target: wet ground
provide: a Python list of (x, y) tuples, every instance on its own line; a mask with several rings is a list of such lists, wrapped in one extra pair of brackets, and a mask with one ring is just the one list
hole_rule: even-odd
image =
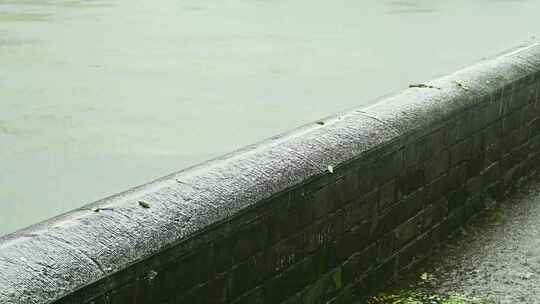
[(0, 0), (0, 235), (205, 160), (345, 109), (369, 104), (376, 98), (455, 70), (540, 37), (540, 0), (463, 0), (449, 1), (415, 0), (324, 1), (290, 0), (265, 1), (255, 0), (123, 0)]
[[(505, 200), (475, 219), (454, 236), (428, 263), (402, 280), (395, 286), (386, 290), (383, 294), (390, 295), (402, 293), (408, 295), (400, 297), (403, 304), (436, 303), (445, 303), (441, 299), (452, 296), (455, 304), (464, 303), (506, 303), (510, 304), (523, 303), (540, 303), (540, 179), (536, 178), (522, 187)], [(408, 296), (417, 294), (417, 298), (426, 299), (431, 296), (433, 301), (415, 302), (403, 300)]]

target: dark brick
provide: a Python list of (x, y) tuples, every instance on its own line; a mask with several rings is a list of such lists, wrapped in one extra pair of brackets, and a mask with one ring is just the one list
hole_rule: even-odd
[[(300, 187), (291, 194), (291, 200), (290, 204), (291, 212), (298, 214), (298, 226), (303, 227), (307, 226), (311, 224), (315, 221), (316, 215), (316, 211), (314, 210), (313, 195), (307, 192), (302, 191)], [(270, 236), (270, 242), (273, 243), (278, 239), (282, 239), (289, 234), (285, 232), (281, 238), (278, 233), (273, 234), (271, 229)], [(272, 221), (270, 223), (271, 227), (270, 229), (274, 228), (274, 223)], [(275, 229), (272, 231), (276, 231)]]
[(372, 244), (363, 251), (355, 254), (343, 263), (343, 282), (346, 284), (352, 283), (356, 281), (360, 278), (364, 276), (369, 270), (377, 264), (377, 244)]
[(456, 209), (449, 213), (448, 220), (448, 232), (451, 233), (463, 225), (465, 221), (465, 209), (462, 205), (462, 207)]
[(432, 159), (428, 160), (425, 166), (425, 176), (426, 182), (430, 182), (434, 180), (448, 171), (450, 167), (450, 152), (447, 150), (443, 150)]
[(506, 195), (507, 193), (511, 193), (515, 191), (516, 190), (518, 185), (518, 181), (523, 174), (521, 168), (522, 170), (522, 165), (518, 165), (506, 171), (502, 171), (504, 172), (503, 176), (501, 180), (502, 195)]
[(334, 268), (342, 262), (338, 260), (337, 255), (337, 251), (336, 246), (332, 245), (332, 244), (321, 248), (308, 257), (312, 260), (312, 265), (305, 274), (307, 282), (313, 282), (323, 274)]
[(302, 299), (303, 299), (302, 304), (325, 304), (327, 299), (331, 297), (329, 296), (338, 292), (342, 287), (342, 274), (341, 267), (337, 267), (337, 268), (328, 273), (324, 275), (312, 285), (307, 287), (303, 292)]
[(469, 112), (469, 118), (471, 122), (471, 129), (473, 132), (477, 132), (481, 130), (487, 125), (487, 121), (486, 117), (488, 108), (487, 103), (488, 105), (488, 101), (483, 101), (480, 106), (477, 107), (473, 109)]
[(356, 301), (352, 303), (366, 303), (368, 299), (367, 296), (373, 293), (370, 289), (369, 282), (370, 284), (370, 279), (368, 275), (365, 275), (365, 276), (359, 279), (355, 282), (349, 286), (351, 292), (355, 300)]
[(539, 168), (540, 166), (540, 152), (535, 152), (537, 153), (530, 152), (529, 155), (528, 163), (530, 167), (535, 168)]
[(498, 94), (493, 94), (492, 97), (491, 102), (486, 106), (486, 110), (485, 114), (486, 124), (489, 124), (494, 122), (498, 120), (502, 117), (502, 99), (500, 99), (500, 95)]
[(336, 241), (343, 233), (343, 217), (341, 213), (337, 213), (332, 215), (327, 219), (321, 221), (307, 228), (304, 233), (304, 249), (306, 255), (312, 252), (329, 243)]
[(470, 143), (471, 141), (471, 157), (475, 157), (483, 153), (483, 142), (482, 133), (480, 132), (477, 133), (471, 136)]
[(524, 121), (523, 124), (526, 125), (531, 121), (538, 117), (538, 113), (536, 111), (535, 105), (533, 104), (528, 104), (523, 108), (525, 108), (524, 113), (524, 118), (523, 116)]
[(358, 296), (356, 296), (352, 290), (352, 288), (344, 288), (340, 293), (328, 301), (327, 304), (345, 304), (358, 303), (359, 299)]
[(303, 304), (302, 293), (303, 292), (298, 292), (298, 293), (292, 296), (280, 303), (281, 304)]
[(151, 270), (144, 273), (144, 277), (138, 281), (137, 291), (135, 297), (142, 303), (147, 303), (158, 302), (158, 300), (163, 300), (166, 295), (189, 290), (195, 286), (206, 281), (210, 278), (214, 277), (215, 273), (214, 263), (208, 261), (213, 261), (212, 256), (212, 247), (204, 247), (163, 265), (161, 269)]
[(502, 151), (503, 155), (504, 155), (514, 149), (514, 147), (519, 146), (523, 144), (527, 141), (529, 136), (528, 134), (528, 130), (525, 128), (520, 128), (515, 130), (514, 130), (502, 138)]
[(502, 158), (503, 152), (502, 139), (501, 141), (494, 143), (487, 147), (486, 148), (484, 156), (484, 167), (488, 167)]
[(424, 169), (422, 165), (406, 169), (400, 177), (399, 186), (400, 193), (397, 195), (407, 195), (423, 186), (425, 183)]
[(430, 247), (430, 251), (434, 252), (438, 249), (440, 244), (444, 237), (441, 233), (441, 225), (440, 223), (435, 225), (427, 232), (428, 234), (428, 244)]
[(379, 216), (377, 224), (375, 225), (376, 231), (374, 235), (376, 238), (392, 230), (402, 223), (411, 218), (421, 210), (425, 201), (426, 194), (426, 190), (418, 190), (410, 195), (401, 202), (395, 205), (381, 215)]
[(247, 293), (238, 299), (232, 302), (232, 304), (264, 304), (264, 295), (262, 286), (257, 288)]
[(357, 198), (362, 194), (360, 190), (359, 179), (358, 174), (349, 174), (336, 181), (336, 187), (338, 196), (337, 205), (339, 207), (346, 203), (347, 203)]
[(478, 193), (482, 190), (482, 180), (481, 176), (476, 176), (468, 179), (466, 184), (465, 187), (468, 196), (469, 195), (470, 195)]
[(455, 167), (459, 164), (466, 161), (470, 158), (471, 152), (471, 147), (472, 147), (470, 139), (466, 139), (456, 144), (450, 148), (450, 165), (451, 167)]
[(485, 164), (485, 158), (483, 154), (481, 154), (474, 157), (467, 162), (466, 169), (467, 173), (466, 175), (468, 179), (475, 177), (479, 175), (483, 169)]
[(289, 208), (285, 208), (279, 209), (275, 212), (269, 215), (268, 221), (269, 235), (269, 244), (274, 244), (294, 234), (302, 229), (305, 223), (302, 219), (302, 209), (297, 206), (290, 206)]
[(507, 134), (516, 129), (520, 127), (524, 121), (524, 113), (523, 109), (519, 109), (514, 112), (511, 113), (507, 116), (503, 118), (503, 134)]
[(528, 127), (529, 129), (529, 136), (535, 136), (540, 134), (540, 118), (537, 118), (529, 123)]
[(287, 269), (282, 273), (272, 278), (264, 283), (264, 293), (265, 303), (279, 303), (303, 289), (308, 284), (307, 279), (305, 274), (308, 272), (310, 267), (312, 267), (311, 263), (311, 259), (305, 259)]
[(489, 197), (495, 200), (502, 200), (506, 194), (506, 190), (504, 182), (501, 180), (497, 180), (497, 181), (486, 187), (486, 191), (485, 191)]
[(448, 201), (446, 197), (442, 197), (437, 201), (432, 204), (432, 210), (433, 222), (436, 224), (441, 222), (445, 219), (448, 214)]
[(233, 259), (232, 249), (233, 245), (231, 238), (225, 238), (218, 240), (214, 241), (213, 246), (213, 262), (215, 266), (216, 273), (223, 273), (227, 271), (232, 267)]
[(413, 143), (409, 144), (404, 147), (404, 163), (405, 167), (410, 167), (415, 166), (419, 163), (418, 157), (417, 146)]
[[(526, 87), (520, 87), (519, 89), (515, 88), (512, 94), (511, 98), (506, 99), (505, 112), (505, 113), (509, 113), (514, 111), (530, 103), (530, 98), (531, 90)], [(534, 87), (532, 87), (533, 89), (532, 93), (534, 93)]]
[(483, 199), (483, 195), (479, 193), (471, 196), (468, 198), (465, 204), (465, 219), (467, 220), (479, 213), (484, 209)]
[(443, 150), (446, 148), (444, 138), (445, 132), (445, 128), (441, 128), (436, 130), (429, 135), (431, 141), (430, 143), (432, 151), (434, 155), (438, 154)]
[(503, 115), (508, 115), (508, 113), (512, 112), (515, 108), (512, 103), (513, 92), (514, 88), (513, 89), (514, 84), (510, 84), (503, 87), (501, 91), (501, 98)]
[(466, 179), (466, 167), (467, 167), (465, 163), (462, 163), (462, 164), (458, 166), (451, 169), (447, 179), (446, 182), (447, 184), (445, 190), (448, 192), (452, 191), (456, 189), (465, 183)]
[(380, 191), (379, 200), (379, 209), (382, 210), (395, 203), (397, 198), (397, 194), (396, 181), (395, 179), (391, 179), (391, 180), (380, 186), (379, 193)]
[(538, 135), (531, 138), (528, 143), (529, 153), (535, 153), (536, 151), (540, 151), (540, 135)]
[(538, 82), (537, 81), (535, 92), (537, 94), (531, 95), (530, 103), (532, 107), (531, 111), (533, 115), (537, 117), (540, 116), (540, 97), (539, 99), (540, 93), (540, 83)]
[(501, 172), (506, 172), (510, 170), (516, 166), (520, 164), (521, 161), (527, 158), (528, 154), (527, 148), (526, 144), (521, 146), (515, 146), (514, 149), (501, 159), (500, 163), (501, 165)]
[(346, 232), (340, 240), (336, 243), (336, 257), (338, 261), (342, 261), (348, 258), (355, 253), (361, 251), (370, 243), (372, 239), (370, 235), (372, 223), (371, 221), (366, 220), (358, 225), (354, 227), (348, 232)]
[(419, 260), (429, 255), (434, 247), (430, 237), (432, 233), (423, 233), (420, 237), (416, 239), (401, 250), (398, 255), (398, 270), (408, 270)]
[(388, 153), (380, 157), (373, 166), (373, 175), (375, 184), (379, 185), (384, 183), (389, 180), (398, 176), (402, 170), (403, 166), (403, 160), (402, 151), (397, 151)]
[(492, 184), (498, 180), (500, 176), (500, 164), (497, 162), (484, 169), (483, 173), (482, 171), (482, 176), (483, 188), (485, 188)]
[(376, 168), (375, 169), (372, 165), (370, 166), (367, 165), (362, 167), (357, 171), (358, 183), (358, 187), (359, 195), (363, 195), (372, 191), (377, 187), (376, 180), (374, 177), (375, 176)]
[[(178, 303), (189, 303), (212, 304), (216, 304), (225, 303), (227, 300), (227, 280), (225, 276), (221, 276), (201, 286), (195, 288), (186, 294), (179, 297)], [(156, 303), (154, 302), (147, 302), (150, 303)]]
[(432, 182), (427, 186), (427, 201), (428, 203), (432, 203), (436, 201), (445, 195), (447, 191), (448, 185), (449, 174), (446, 174), (441, 176)]
[(344, 230), (348, 230), (362, 221), (367, 218), (372, 218), (376, 216), (378, 200), (378, 191), (375, 190), (367, 194), (363, 197), (359, 199), (353, 201), (347, 205), (343, 207), (344, 215)]
[(263, 251), (266, 247), (268, 243), (268, 221), (266, 217), (261, 217), (254, 221), (248, 224), (242, 229), (236, 232), (233, 238), (233, 242), (232, 251), (235, 263), (243, 260), (257, 252)]
[(282, 271), (288, 268), (299, 261), (303, 258), (303, 234), (299, 234), (295, 236), (276, 244), (269, 249), (267, 253), (268, 273), (272, 274), (272, 275)]
[(332, 212), (343, 203), (339, 201), (339, 197), (337, 194), (336, 184), (330, 184), (328, 185), (313, 193), (312, 193), (310, 202), (308, 202), (309, 206), (313, 213), (313, 221), (323, 217)]
[(110, 297), (110, 303), (113, 304), (122, 304), (135, 303), (137, 302), (136, 293), (134, 292), (136, 289), (136, 283), (132, 283), (121, 287), (121, 288), (117, 289), (113, 291)]
[(394, 252), (396, 248), (396, 234), (394, 231), (390, 231), (384, 235), (379, 238), (377, 242), (377, 260), (379, 261), (383, 261), (390, 257)]
[(447, 197), (448, 197), (448, 206), (450, 213), (454, 210), (463, 206), (467, 198), (467, 193), (465, 187), (463, 186), (449, 193)]
[(265, 278), (266, 270), (265, 255), (263, 253), (252, 256), (244, 262), (236, 266), (230, 273), (230, 298), (235, 299), (244, 293), (252, 289), (257, 287), (260, 282)]
[(402, 248), (406, 244), (415, 238), (421, 233), (424, 216), (425, 214), (421, 213), (399, 226), (396, 230), (396, 248)]
[(501, 138), (503, 134), (502, 129), (502, 121), (499, 121), (495, 122), (486, 128), (482, 133), (482, 145), (484, 150), (488, 148), (490, 146), (498, 142), (500, 138)]
[(129, 279), (127, 279), (122, 276), (115, 275), (113, 280), (107, 280), (107, 282), (99, 281), (77, 291), (70, 293), (54, 302), (56, 304), (67, 304), (82, 303), (89, 304), (94, 303), (105, 304), (110, 304), (111, 302), (112, 293), (119, 288), (131, 286), (136, 289), (137, 287), (135, 281), (136, 271), (130, 271)]
[[(91, 304), (111, 304), (111, 297), (109, 294), (105, 294), (94, 298), (88, 302), (86, 303)], [(64, 302), (67, 303), (78, 303), (76, 302)], [(63, 303), (63, 299), (59, 301), (62, 301)], [(118, 302), (116, 303), (121, 303), (119, 302)], [(129, 303), (128, 301), (127, 303)], [(115, 302), (114, 304), (116, 304)]]
[(459, 131), (458, 120), (454, 120), (450, 122), (445, 126), (445, 134), (444, 138), (445, 146), (451, 146), (456, 143), (459, 139)]
[(368, 278), (368, 287), (370, 291), (378, 291), (382, 286), (381, 282), (386, 282), (394, 280), (396, 275), (397, 265), (397, 258), (393, 257), (385, 262), (376, 269), (369, 273)]
[(432, 158), (432, 157), (434, 153), (432, 145), (432, 140), (430, 136), (429, 135), (419, 139), (416, 143), (416, 149), (418, 162), (421, 162), (426, 160)]
[(424, 208), (423, 215), (421, 223), (421, 231), (422, 233), (430, 229), (434, 224), (434, 215), (435, 209), (434, 204), (429, 204)]
[(458, 132), (458, 136), (457, 141), (461, 141), (471, 136), (473, 129), (472, 117), (471, 114), (472, 113), (470, 110), (465, 112), (460, 115), (457, 122)]

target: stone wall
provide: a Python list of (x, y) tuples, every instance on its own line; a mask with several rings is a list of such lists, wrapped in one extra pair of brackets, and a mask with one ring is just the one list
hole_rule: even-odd
[(0, 303), (291, 303), (354, 303), (431, 254), (447, 235), (515, 185), (518, 179), (534, 173), (540, 164), (540, 46), (535, 44), (478, 64), (449, 76), (429, 82), (428, 86), (411, 88), (371, 106), (336, 115), (204, 164), (182, 171), (28, 228), (0, 239)]

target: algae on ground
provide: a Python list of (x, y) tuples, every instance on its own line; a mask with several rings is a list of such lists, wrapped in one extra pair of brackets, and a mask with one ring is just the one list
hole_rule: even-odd
[(469, 298), (458, 295), (444, 296), (436, 295), (418, 291), (401, 291), (395, 294), (388, 294), (382, 293), (368, 300), (367, 304), (488, 304), (483, 300), (473, 298)]

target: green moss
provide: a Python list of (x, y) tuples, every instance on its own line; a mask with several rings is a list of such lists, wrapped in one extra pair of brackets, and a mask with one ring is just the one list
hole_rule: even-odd
[(368, 300), (367, 304), (487, 304), (487, 302), (483, 300), (469, 298), (457, 295), (448, 296), (444, 296), (436, 295), (418, 291), (401, 291), (395, 294), (386, 294), (382, 293)]

